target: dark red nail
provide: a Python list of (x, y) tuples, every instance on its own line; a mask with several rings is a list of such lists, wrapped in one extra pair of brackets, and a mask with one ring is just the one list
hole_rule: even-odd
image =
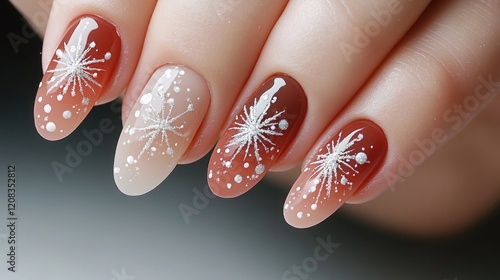
[(277, 74), (270, 77), (251, 97), (240, 112), (236, 115), (231, 125), (222, 135), (213, 153), (209, 163), (208, 178), (209, 186), (216, 195), (223, 197), (233, 197), (243, 194), (259, 182), (297, 133), (306, 114), (307, 108), (307, 100), (301, 86), (292, 77), (282, 74)]
[(284, 208), (284, 215), (287, 222), (293, 226), (300, 228), (310, 227), (322, 221), (331, 215), (353, 195), (358, 189), (362, 188), (370, 177), (382, 164), (387, 152), (387, 141), (384, 133), (380, 127), (371, 121), (367, 120), (358, 120), (349, 124), (336, 134), (320, 148), (308, 163), (292, 188), (286, 200)]

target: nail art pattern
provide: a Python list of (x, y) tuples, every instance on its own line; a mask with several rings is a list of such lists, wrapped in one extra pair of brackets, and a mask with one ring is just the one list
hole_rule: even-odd
[(224, 197), (231, 197), (243, 193), (259, 181), (297, 131), (305, 115), (307, 105), (304, 93), (297, 82), (288, 76), (277, 74), (268, 79), (249, 100), (242, 110), (234, 118), (234, 122), (224, 133), (215, 149), (211, 159), (211, 165), (208, 172), (208, 180), (213, 191)]
[[(100, 71), (104, 71), (104, 69), (92, 66), (96, 64), (98, 65), (103, 62), (110, 59), (112, 55), (111, 52), (106, 52), (103, 57), (99, 59), (93, 58), (91, 52), (96, 46), (95, 40), (89, 43), (85, 50), (82, 51), (83, 47), (82, 40), (82, 34), (80, 34), (76, 44), (68, 46), (67, 43), (64, 43), (64, 50), (58, 49), (56, 51), (57, 58), (52, 60), (62, 66), (55, 69), (51, 69), (46, 72), (53, 73), (52, 78), (46, 83), (51, 87), (46, 91), (50, 92), (58, 87), (62, 89), (57, 98), (62, 100), (71, 86), (71, 96), (75, 97), (78, 89), (78, 94), (80, 94), (82, 98), (82, 104), (88, 104), (88, 99), (83, 90), (83, 86), (87, 87), (95, 94), (94, 86), (101, 88), (103, 86), (94, 79), (97, 78)], [(88, 20), (82, 29), (84, 30), (89, 29), (90, 22)]]
[(179, 66), (164, 66), (155, 72), (136, 102), (128, 118), (120, 137), (116, 155), (114, 171), (116, 184), (128, 193), (147, 191), (157, 186), (173, 169), (189, 145), (208, 107), (209, 99), (208, 89), (203, 79), (193, 71), (185, 67)]
[[(244, 105), (243, 114), (236, 115), (234, 125), (227, 130), (234, 130), (237, 132), (231, 138), (228, 144), (226, 144), (224, 151), (219, 147), (215, 153), (220, 154), (224, 153), (229, 154), (232, 148), (236, 150), (228, 161), (220, 157), (221, 164), (227, 168), (231, 168), (236, 157), (244, 150), (243, 167), (246, 169), (252, 168), (253, 174), (246, 175), (246, 179), (251, 180), (255, 180), (265, 171), (266, 167), (262, 162), (261, 152), (268, 154), (274, 151), (276, 145), (268, 136), (282, 136), (284, 131), (288, 128), (288, 122), (285, 118), (280, 118), (284, 111), (274, 112), (271, 116), (267, 117), (270, 106), (277, 101), (276, 93), (287, 83), (281, 78), (275, 78), (273, 86), (264, 94), (258, 98), (254, 98), (253, 105), (248, 108)], [(227, 182), (226, 187), (230, 189), (233, 183), (241, 183), (244, 179), (242, 174), (236, 174), (234, 177), (234, 182)], [(255, 163), (250, 167), (250, 157)], [(209, 178), (213, 177), (213, 171), (210, 171)], [(217, 176), (222, 171), (217, 171)]]
[[(244, 114), (240, 115), (236, 117), (235, 126), (228, 129), (238, 131), (231, 138), (225, 148), (236, 147), (238, 148), (229, 161), (225, 161), (224, 165), (229, 168), (238, 154), (244, 149), (244, 160), (249, 156), (250, 148), (253, 147), (253, 155), (257, 163), (254, 176), (262, 173), (265, 167), (261, 162), (262, 160), (260, 153), (259, 145), (266, 154), (273, 150), (276, 145), (268, 136), (272, 135), (277, 136), (283, 136), (282, 132), (288, 128), (288, 120), (279, 117), (286, 111), (282, 110), (265, 119), (271, 104), (276, 102), (277, 97), (273, 96), (285, 83), (283, 79), (277, 78), (274, 85), (269, 91), (273, 92), (269, 95), (266, 94), (260, 97), (260, 103), (255, 97), (253, 106), (250, 106), (249, 111), (244, 105)], [(264, 109), (260, 111), (257, 109), (263, 105)], [(267, 102), (270, 97), (271, 102)]]
[(114, 26), (95, 16), (87, 15), (74, 22), (61, 42), (53, 57), (43, 78), (40, 83), (34, 110), (36, 127), (41, 135), (50, 140), (56, 140), (64, 137), (73, 131), (85, 117), (99, 97), (104, 86), (109, 78), (120, 54), (120, 41)]
[(350, 198), (376, 168), (385, 156), (387, 149), (387, 142), (382, 130), (376, 125), (370, 121), (360, 120), (349, 124), (325, 145), (319, 149), (314, 157), (308, 162), (288, 195), (284, 208), (285, 217), (290, 224), (299, 227), (305, 227), (313, 225), (325, 219)]
[[(194, 106), (190, 98), (186, 98), (187, 103), (188, 103), (184, 111), (176, 115), (172, 116), (172, 110), (174, 109), (175, 101), (166, 90), (163, 85), (159, 85), (157, 91), (160, 109), (159, 113), (151, 102), (152, 98), (152, 93), (147, 93), (141, 97), (140, 101), (142, 105), (147, 105), (142, 116), (143, 123), (148, 123), (150, 124), (140, 127), (133, 127), (129, 128), (129, 134), (133, 135), (136, 132), (140, 132), (144, 134), (138, 138), (139, 141), (147, 139), (137, 158), (140, 158), (148, 149), (153, 156), (156, 151), (156, 147), (152, 147), (153, 143), (160, 134), (161, 136), (161, 143), (165, 144), (165, 151), (160, 152), (163, 154), (167, 154), (173, 157), (174, 151), (169, 141), (169, 134), (174, 134), (180, 137), (186, 137), (179, 131), (184, 128), (184, 124), (176, 124), (177, 120), (186, 114), (194, 110)], [(171, 70), (169, 68), (165, 75), (169, 78)], [(174, 88), (180, 91), (180, 87), (176, 86)], [(180, 71), (179, 77), (185, 73)], [(135, 112), (140, 116), (140, 111)], [(181, 81), (174, 81), (175, 84)]]
[[(186, 97), (184, 101), (177, 100), (178, 103), (183, 103), (183, 111), (173, 115), (174, 108), (178, 111), (175, 104), (177, 98), (181, 99), (182, 96), (174, 96), (167, 88), (171, 86), (166, 83), (172, 80), (173, 87), (171, 87), (175, 94), (181, 93), (182, 77), (185, 73), (185, 70), (180, 70), (176, 67), (175, 72), (168, 68), (159, 79), (157, 84), (153, 87), (152, 91), (142, 95), (139, 100), (142, 108), (134, 111), (131, 116), (133, 125), (127, 125), (123, 132), (131, 136), (137, 133), (136, 139), (140, 143), (141, 147), (139, 154), (131, 154), (126, 157), (127, 162), (124, 166), (128, 167), (135, 164), (139, 158), (145, 154), (149, 157), (153, 157), (157, 152), (161, 155), (167, 155), (171, 157), (175, 155), (173, 147), (178, 146), (178, 142), (171, 143), (170, 139), (173, 134), (185, 141), (186, 136), (184, 132), (185, 123), (177, 120), (195, 109), (194, 105), (190, 97)], [(121, 144), (125, 145), (130, 144), (131, 140), (129, 139)], [(184, 89), (189, 92), (191, 88)], [(120, 172), (115, 169), (115, 173)]]
[[(365, 151), (367, 147), (364, 146), (358, 152), (351, 148), (352, 146), (363, 139), (362, 129), (357, 129), (344, 138), (342, 138), (342, 132), (339, 133), (337, 142), (333, 141), (319, 150), (320, 154), (316, 156), (316, 160), (311, 162), (303, 171), (306, 172), (312, 169), (314, 178), (313, 183), (309, 188), (308, 192), (314, 195), (314, 203), (310, 205), (310, 210), (316, 210), (321, 196), (324, 200), (330, 198), (332, 190), (336, 193), (342, 192), (343, 197), (347, 194), (344, 188), (348, 190), (352, 190), (352, 183), (347, 177), (355, 177), (359, 172), (357, 171), (358, 165), (362, 165), (369, 162), (368, 158)], [(297, 212), (298, 219), (303, 216), (303, 212)], [(307, 198), (307, 194), (303, 194), (303, 198)], [(373, 149), (373, 144), (367, 148)], [(288, 209), (288, 204), (285, 204), (285, 209)], [(340, 203), (342, 198), (338, 198)]]

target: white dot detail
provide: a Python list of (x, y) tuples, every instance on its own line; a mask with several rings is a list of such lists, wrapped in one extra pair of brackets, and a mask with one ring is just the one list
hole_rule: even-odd
[(116, 174), (120, 172), (120, 168), (118, 167), (114, 167), (114, 173)]
[(39, 97), (38, 100), (38, 102), (42, 102), (43, 98), (41, 97)]
[(281, 130), (285, 130), (288, 129), (289, 125), (289, 123), (285, 120), (280, 120), (280, 121), (278, 125)]
[(347, 181), (348, 181), (346, 177), (344, 176), (342, 176), (340, 184), (341, 182), (342, 185), (346, 185)]
[(46, 125), (46, 130), (49, 132), (54, 132), (56, 129), (56, 125), (52, 122), (48, 122)]
[(297, 214), (297, 218), (301, 219), (303, 216), (303, 212), (298, 212)]
[(62, 94), (58, 94), (56, 98), (58, 100), (56, 101), (61, 101), (63, 99), (63, 95)]
[(134, 162), (134, 157), (132, 156), (128, 156), (127, 159), (127, 163), (129, 164), (133, 164)]
[(241, 183), (243, 179), (241, 175), (237, 174), (239, 175), (237, 175), (234, 177), (234, 181), (237, 183)]
[(152, 94), (151, 93), (147, 93), (143, 95), (140, 99), (140, 103), (143, 105), (149, 104), (151, 102), (152, 98)]
[(258, 164), (255, 168), (256, 175), (257, 174), (262, 174), (265, 170), (265, 165), (261, 164)]
[(67, 110), (65, 110), (62, 114), (63, 118), (65, 119), (69, 119), (73, 116), (72, 115), (71, 111)]
[(159, 94), (164, 94), (166, 93), (166, 89), (164, 85), (159, 85), (157, 90)]
[(356, 158), (355, 158), (357, 163), (359, 164), (363, 164), (367, 162), (367, 155), (365, 153), (361, 152), (360, 151), (357, 155), (356, 153)]
[(109, 60), (111, 58), (112, 54), (109, 52), (107, 52), (104, 57), (105, 60)]

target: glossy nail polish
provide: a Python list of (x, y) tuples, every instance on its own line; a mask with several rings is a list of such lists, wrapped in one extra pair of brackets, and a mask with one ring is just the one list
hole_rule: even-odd
[(188, 147), (204, 117), (210, 101), (210, 94), (207, 84), (201, 76), (189, 68), (182, 66), (166, 65), (156, 70), (150, 79), (133, 107), (118, 141), (114, 167), (114, 176), (116, 184), (123, 193), (130, 195), (138, 195), (143, 194), (153, 189), (161, 183), (171, 172)]
[(349, 124), (336, 134), (320, 148), (307, 164), (289, 193), (284, 206), (284, 215), (287, 222), (291, 225), (298, 228), (306, 228), (319, 223), (331, 215), (353, 195), (358, 189), (362, 188), (369, 178), (379, 169), (387, 153), (387, 141), (384, 133), (380, 127), (371, 121), (367, 120), (358, 120)]
[(72, 22), (54, 54), (52, 59), (39, 85), (34, 107), (34, 115), (36, 128), (41, 136), (49, 140), (58, 140), (67, 136), (83, 121), (111, 79), (115, 67), (120, 56), (121, 48), (120, 38), (114, 26), (103, 19), (93, 15), (85, 15)]
[(211, 189), (215, 194), (221, 197), (233, 197), (243, 194), (255, 185), (265, 174), (290, 142), (296, 135), (306, 114), (307, 108), (307, 99), (300, 85), (292, 78), (284, 74), (276, 74), (267, 79), (263, 84), (250, 98), (239, 113), (237, 113), (228, 129), (223, 133), (210, 159), (208, 173), (208, 182)]

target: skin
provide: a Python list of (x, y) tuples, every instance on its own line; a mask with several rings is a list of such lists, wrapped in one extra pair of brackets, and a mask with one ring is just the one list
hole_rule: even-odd
[[(496, 206), (500, 198), (499, 175), (495, 168), (499, 150), (495, 144), (500, 136), (496, 125), (500, 104), (495, 94), (499, 91), (498, 86), (470, 112), (461, 108), (475, 94), (479, 76), (500, 82), (500, 19), (496, 16), (500, 11), (500, 1), (401, 1), (400, 6), (389, 8), (384, 1), (317, 1), (312, 3), (301, 1), (265, 1), (235, 2), (221, 12), (218, 8), (223, 1), (204, 1), (195, 5), (190, 1), (119, 1), (56, 1), (46, 29), (42, 56), (45, 69), (69, 22), (83, 13), (99, 14), (116, 25), (121, 35), (125, 57), (120, 62), (112, 88), (101, 96), (100, 104), (113, 100), (123, 92), (123, 112), (125, 120), (153, 70), (165, 63), (186, 64), (204, 77), (211, 89), (211, 102), (206, 117), (180, 163), (193, 162), (205, 155), (214, 145), (221, 130), (228, 124), (229, 116), (233, 115), (265, 78), (276, 72), (284, 72), (296, 78), (306, 93), (309, 106), (304, 125), (295, 139), (271, 169), (278, 171), (288, 170), (311, 156), (329, 132), (337, 130), (353, 119), (368, 118), (382, 127), (388, 139), (389, 149), (386, 161), (379, 171), (349, 202), (359, 204), (343, 208), (354, 215), (383, 227), (418, 236), (438, 236), (452, 233), (472, 225)], [(373, 11), (391, 10), (391, 18), (384, 27), (356, 52), (348, 55), (339, 47), (339, 42), (352, 43), (354, 34), (373, 20)], [(396, 186), (382, 174), (397, 174), (402, 165), (398, 157), (407, 158), (418, 148), (415, 142), (434, 138), (437, 128), (442, 133), (431, 152), (427, 153), (412, 175), (405, 174)], [(30, 18), (37, 6), (33, 0), (18, 0), (13, 2)], [(284, 174), (280, 182), (291, 177)], [(133, 11), (134, 21), (129, 20)]]

